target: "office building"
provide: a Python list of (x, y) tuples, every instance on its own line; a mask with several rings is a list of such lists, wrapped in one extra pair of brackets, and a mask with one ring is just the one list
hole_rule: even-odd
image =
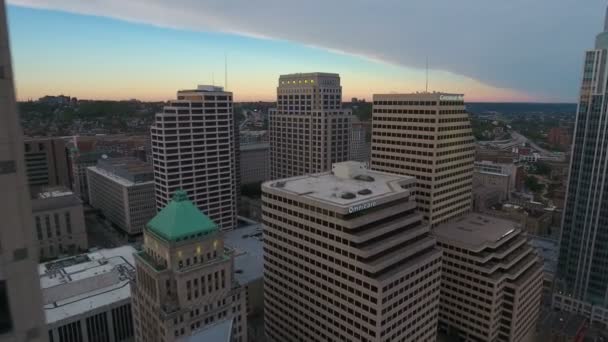
[(60, 186), (71, 187), (71, 176), (69, 168), (68, 155), (66, 147), (66, 142), (63, 138), (29, 137), (25, 139), (25, 156), (26, 170), (30, 187)]
[(585, 315), (593, 321), (597, 320), (608, 324), (608, 239), (608, 207), (604, 196), (608, 196), (608, 189), (605, 185), (608, 177), (608, 164), (606, 160), (608, 146), (603, 143), (608, 124), (605, 118), (607, 114), (605, 103), (608, 98), (608, 91), (605, 79), (605, 71), (608, 66), (608, 14), (604, 31), (597, 36), (594, 49), (588, 50), (585, 55), (582, 82), (576, 119), (567, 192), (563, 216), (558, 267), (556, 296), (561, 297), (553, 302), (555, 307)]
[(156, 114), (155, 121), (151, 128), (152, 156), (154, 170), (157, 210), (164, 208), (170, 201), (175, 191), (182, 189), (186, 191), (193, 202), (223, 230), (232, 229), (236, 226), (237, 216), (236, 210), (239, 175), (236, 157), (237, 141), (234, 133), (233, 100), (232, 93), (224, 91), (222, 87), (208, 86), (200, 86), (193, 90), (180, 90), (177, 94), (177, 100), (172, 100), (161, 112)]
[(87, 151), (89, 152), (82, 151), (77, 147), (70, 148), (70, 158), (72, 174), (72, 188), (75, 194), (81, 198), (84, 203), (88, 203), (88, 197), (89, 193), (88, 189), (87, 170), (88, 167), (96, 165), (98, 160), (102, 158), (105, 154), (103, 152), (95, 151)]
[(0, 227), (0, 342), (16, 342), (20, 341), (37, 342), (48, 341), (41, 306), (42, 300), (37, 274), (38, 256), (32, 224), (30, 196), (24, 158), (24, 142), (15, 97), (8, 36), (5, 0), (0, 0), (0, 216), (2, 220)]
[(126, 342), (133, 341), (134, 334), (131, 303), (131, 282), (135, 276), (133, 254), (137, 251), (129, 245), (112, 249), (104, 249), (46, 263), (39, 266), (39, 278), (43, 293), (44, 305), (49, 341), (66, 342), (74, 341), (89, 342), (103, 341)]
[(104, 158), (99, 160), (96, 166), (87, 167), (87, 176), (90, 205), (101, 211), (105, 218), (129, 235), (141, 234), (145, 225), (156, 213), (154, 182), (154, 176), (151, 165), (131, 157), (123, 157), (121, 158)]
[(270, 179), (276, 179), (327, 171), (331, 169), (332, 163), (349, 160), (349, 146), (351, 111), (342, 109), (342, 89), (339, 75), (326, 73), (301, 73), (280, 76), (277, 91), (277, 108), (269, 111), (270, 149)]
[(474, 139), (468, 114), (465, 108), (463, 95), (436, 93), (418, 93), (414, 94), (377, 94), (373, 96), (372, 144), (371, 167), (376, 170), (412, 176), (417, 179), (416, 196), (419, 210), (424, 214), (424, 218), (433, 226), (470, 211), (472, 206), (472, 178), (475, 153)]
[(371, 148), (371, 122), (363, 122), (354, 116), (352, 120), (349, 149), (350, 147), (349, 156), (349, 160), (354, 161), (366, 162), (369, 163)]
[(435, 240), (430, 234), (430, 228), (416, 208), (414, 194), (415, 178), (368, 170), (363, 163), (349, 161), (335, 164), (330, 172), (271, 181), (263, 184), (264, 263), (265, 329), (270, 341), (436, 341), (441, 269), (441, 253), (435, 246)]
[(198, 333), (213, 324), (228, 320), (233, 320), (232, 329), (233, 341), (246, 342), (247, 334), (246, 297), (243, 286), (235, 279), (234, 260), (236, 251), (224, 245), (224, 240), (218, 226), (189, 200), (185, 191), (174, 192), (174, 197), (148, 224), (144, 232), (144, 244), (142, 250), (135, 254), (137, 276), (133, 292), (135, 335), (137, 342), (176, 341)]
[(543, 263), (519, 226), (511, 221), (471, 213), (463, 217), (457, 218), (434, 228), (437, 244), (443, 250), (443, 263), (441, 287), (441, 299), (439, 331), (456, 337), (461, 341), (530, 341), (534, 333), (541, 302), (543, 279)]
[(72, 255), (86, 251), (88, 247), (83, 206), (81, 199), (72, 192), (66, 188), (57, 187), (55, 188), (48, 188), (39, 193), (35, 193), (32, 199), (32, 214), (35, 222), (32, 226), (36, 233), (37, 242), (40, 260), (47, 260), (63, 255)]
[(270, 145), (267, 143), (259, 143), (255, 144), (242, 144), (240, 147), (240, 163), (241, 183), (246, 184), (257, 183), (265, 181), (269, 179), (269, 155)]

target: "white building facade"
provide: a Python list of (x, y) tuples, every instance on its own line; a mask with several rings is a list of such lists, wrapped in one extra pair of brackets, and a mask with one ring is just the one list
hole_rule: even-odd
[(199, 86), (196, 90), (178, 90), (177, 100), (172, 100), (161, 112), (156, 114), (155, 121), (151, 128), (152, 156), (154, 174), (157, 210), (161, 210), (170, 200), (174, 192), (180, 189), (185, 190), (197, 207), (217, 223), (223, 229), (233, 229), (236, 225), (237, 215), (236, 211), (238, 186), (238, 169), (237, 152), (238, 144), (235, 136), (232, 93), (224, 91), (222, 87), (208, 86)]

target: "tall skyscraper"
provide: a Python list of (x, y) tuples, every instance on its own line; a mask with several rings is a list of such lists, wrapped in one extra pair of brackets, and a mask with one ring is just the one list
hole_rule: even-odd
[(608, 266), (608, 181), (608, 166), (607, 162), (608, 142), (606, 138), (608, 127), (606, 103), (608, 99), (606, 73), (608, 66), (608, 14), (604, 31), (597, 36), (594, 49), (588, 50), (585, 55), (582, 82), (576, 119), (569, 178), (563, 218), (558, 266), (558, 298), (554, 299), (555, 306), (583, 313), (595, 311), (603, 311), (602, 318), (608, 324)]
[(472, 180), (475, 153), (474, 140), (468, 114), (464, 105), (463, 95), (436, 93), (417, 93), (413, 94), (377, 94), (373, 96), (371, 169), (412, 176), (416, 178), (416, 196), (419, 210), (423, 212), (425, 218), (433, 226), (470, 211), (472, 207)]
[[(233, 341), (247, 342), (246, 289), (234, 278), (234, 263), (235, 251), (224, 244), (224, 239), (216, 224), (199, 210), (189, 199), (184, 191), (180, 190), (174, 193), (173, 198), (148, 224), (144, 232), (144, 244), (142, 250), (135, 254), (136, 281), (132, 289), (133, 311), (136, 342), (149, 342), (190, 341), (187, 337), (218, 323), (231, 321)], [(221, 340), (217, 339), (200, 339), (204, 341)]]
[(430, 228), (417, 211), (413, 191), (415, 178), (369, 170), (361, 163), (349, 161), (334, 164), (331, 172), (271, 181), (263, 184), (264, 262), (265, 329), (270, 341), (436, 341), (441, 270), (441, 253), (435, 246), (435, 239), (429, 234)]
[(156, 114), (155, 121), (151, 128), (152, 157), (154, 172), (157, 210), (161, 210), (170, 200), (174, 192), (180, 189), (185, 190), (197, 207), (217, 223), (221, 229), (232, 229), (236, 226), (237, 216), (236, 210), (238, 183), (236, 152), (238, 148), (234, 132), (233, 101), (232, 93), (215, 86), (198, 86), (197, 90), (178, 90), (177, 100), (172, 100), (161, 112)]
[(0, 215), (2, 222), (0, 226), (0, 342), (32, 341), (47, 341), (48, 336), (45, 326), (45, 320), (42, 310), (42, 302), (38, 272), (38, 256), (33, 228), (32, 215), (24, 155), (24, 142), (15, 100), (5, 5), (4, 0), (0, 0)]
[(332, 163), (349, 160), (349, 143), (351, 111), (342, 109), (342, 89), (339, 75), (327, 73), (300, 73), (280, 76), (277, 91), (277, 108), (270, 111), (269, 116), (270, 138), (270, 179), (276, 179), (327, 171), (331, 169)]

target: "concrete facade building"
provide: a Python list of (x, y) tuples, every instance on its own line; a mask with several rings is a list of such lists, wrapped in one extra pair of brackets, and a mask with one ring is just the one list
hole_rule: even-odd
[(111, 158), (99, 160), (96, 166), (87, 167), (87, 176), (90, 206), (100, 209), (105, 217), (129, 235), (141, 234), (145, 225), (156, 213), (155, 191), (154, 184), (154, 176), (151, 165), (134, 158)]
[(161, 112), (156, 114), (155, 121), (151, 128), (152, 156), (154, 170), (157, 210), (161, 210), (170, 200), (174, 192), (180, 189), (186, 190), (197, 207), (212, 219), (223, 229), (234, 229), (237, 221), (238, 165), (236, 152), (238, 145), (235, 135), (232, 93), (224, 91), (222, 87), (208, 86), (199, 86), (194, 90), (179, 90), (177, 96), (177, 100), (172, 100)]
[(72, 174), (72, 188), (75, 194), (79, 196), (82, 199), (84, 203), (88, 203), (88, 197), (89, 193), (88, 189), (87, 170), (88, 167), (96, 165), (98, 160), (101, 159), (104, 153), (95, 151), (87, 152), (83, 152), (76, 148), (73, 148), (70, 153), (70, 158)]
[(269, 179), (269, 155), (270, 145), (267, 143), (259, 143), (257, 144), (242, 144), (240, 147), (240, 160), (241, 184), (248, 184), (262, 182)]
[(73, 255), (87, 250), (88, 246), (83, 206), (81, 199), (66, 188), (51, 188), (39, 193), (32, 199), (32, 213), (34, 220), (33, 228), (36, 234), (40, 260), (47, 260), (63, 255)]
[(331, 169), (332, 163), (349, 160), (349, 148), (351, 111), (342, 109), (342, 89), (339, 75), (326, 73), (304, 73), (284, 75), (280, 76), (277, 91), (277, 108), (269, 111), (270, 159), (270, 179), (276, 179), (327, 171)]
[(363, 122), (359, 120), (355, 117), (353, 117), (352, 122), (349, 149), (350, 147), (349, 156), (349, 160), (369, 163), (370, 158), (371, 146), (371, 122)]
[(267, 182), (262, 186), (265, 262), (264, 266), (265, 330), (270, 341), (436, 341), (441, 260), (441, 253), (435, 247), (435, 240), (430, 234), (430, 228), (416, 210), (416, 203), (413, 193), (415, 178), (368, 170), (362, 162), (344, 162), (334, 164), (331, 172), (302, 176)]
[(188, 200), (186, 192), (180, 190), (175, 193), (173, 198), (148, 224), (144, 232), (144, 244), (142, 250), (135, 254), (136, 272), (136, 281), (133, 287), (133, 311), (135, 326), (135, 341), (142, 342), (180, 341), (199, 332), (216, 323), (228, 320), (232, 321), (232, 342), (247, 342), (246, 290), (235, 278), (234, 265), (235, 251), (224, 244), (222, 234), (217, 225)]
[(540, 308), (543, 283), (543, 266), (541, 260), (518, 225), (510, 221), (472, 213), (437, 226), (434, 230), (438, 245), (443, 250), (443, 264), (441, 288), (441, 301), (439, 331), (451, 335), (458, 336), (460, 341), (532, 341)]
[[(572, 309), (590, 318), (601, 317), (603, 324), (608, 325), (608, 318), (605, 314), (608, 310), (608, 253), (608, 207), (605, 200), (608, 195), (608, 164), (606, 158), (608, 147), (604, 142), (608, 123), (605, 118), (608, 113), (605, 105), (608, 95), (605, 70), (608, 66), (608, 12), (607, 23), (603, 32), (596, 36), (595, 48), (586, 52), (573, 142), (568, 185), (561, 230), (560, 253), (558, 261), (557, 288), (558, 294), (565, 298), (559, 303), (562, 308)], [(590, 315), (594, 311), (603, 313), (600, 315)]]
[(470, 211), (472, 207), (472, 181), (475, 153), (474, 139), (468, 114), (465, 108), (462, 95), (435, 93), (418, 93), (414, 94), (375, 94), (373, 107), (371, 168), (376, 170), (412, 176), (416, 178), (417, 185), (416, 194), (419, 209), (433, 226)]
[(518, 166), (512, 163), (497, 163), (492, 161), (483, 160), (474, 162), (475, 172), (476, 173), (500, 174), (508, 177), (508, 184), (506, 190), (507, 194), (515, 190), (516, 180), (517, 176)]
[(131, 302), (130, 282), (135, 276), (135, 271), (133, 255), (136, 251), (132, 246), (123, 246), (118, 248), (101, 250), (58, 260), (40, 265), (39, 270), (40, 283), (43, 290), (44, 306), (49, 342), (132, 342), (134, 335)]
[(30, 195), (24, 158), (24, 142), (16, 103), (9, 45), (5, 1), (0, 0), (0, 216), (2, 220), (0, 227), (0, 342), (46, 342), (47, 338), (43, 313), (41, 309), (42, 298), (37, 275), (38, 254), (32, 224)]
[(61, 138), (48, 138), (44, 137), (36, 138), (29, 137), (25, 139), (25, 158), (28, 181), (31, 187), (60, 186), (71, 187), (71, 176), (69, 168), (68, 154), (65, 140)]

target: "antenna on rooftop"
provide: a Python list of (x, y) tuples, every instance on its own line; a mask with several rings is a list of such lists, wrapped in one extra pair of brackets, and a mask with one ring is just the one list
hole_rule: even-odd
[(214, 78), (214, 74), (212, 71), (212, 85), (215, 86)]
[(428, 93), (428, 84), (429, 80), (428, 73), (429, 75), (429, 70), (428, 55), (426, 58), (426, 88), (425, 92)]
[(228, 91), (228, 72), (227, 59), (227, 55), (226, 50), (224, 54), (225, 60), (225, 76), (224, 85), (225, 91)]

